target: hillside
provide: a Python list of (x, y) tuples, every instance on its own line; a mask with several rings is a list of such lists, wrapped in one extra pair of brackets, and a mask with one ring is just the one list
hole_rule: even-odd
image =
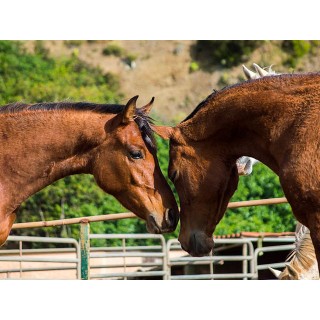
[[(105, 73), (114, 75), (119, 82), (124, 101), (137, 94), (140, 96), (139, 102), (141, 105), (148, 102), (152, 96), (156, 97), (154, 111), (161, 122), (175, 124), (188, 115), (201, 100), (211, 93), (213, 89), (218, 89), (226, 85), (235, 83), (243, 80), (241, 63), (226, 69), (220, 64), (207, 68), (199, 68), (199, 62), (192, 65), (195, 61), (194, 54), (197, 41), (148, 41), (144, 40), (134, 41), (107, 41), (45, 41), (41, 43), (52, 57), (56, 57), (76, 55), (82, 60), (92, 66), (98, 67)], [(294, 69), (283, 65), (290, 55), (281, 48), (281, 41), (265, 41), (244, 60), (246, 65), (250, 68), (254, 62), (266, 67), (272, 65), (277, 72), (286, 72), (315, 71), (320, 70), (320, 62), (318, 57), (320, 52), (318, 44), (313, 46), (311, 53), (304, 48), (298, 48), (300, 56)], [(25, 46), (29, 51), (33, 51), (36, 41), (26, 41)], [(103, 54), (103, 50), (110, 46), (117, 49), (107, 55)]]

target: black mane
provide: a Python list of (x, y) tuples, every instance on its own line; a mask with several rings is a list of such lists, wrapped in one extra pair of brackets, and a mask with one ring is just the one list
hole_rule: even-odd
[(86, 111), (91, 111), (101, 113), (111, 113), (115, 114), (120, 113), (123, 109), (125, 105), (111, 104), (99, 104), (87, 102), (46, 102), (42, 103), (31, 104), (19, 103), (14, 103), (8, 104), (0, 108), (0, 113), (15, 113), (23, 111), (33, 111), (37, 110), (42, 111), (63, 110)]
[(190, 115), (181, 122), (184, 122), (190, 119), (205, 105), (208, 100), (212, 98), (212, 97), (218, 93), (218, 91), (217, 90), (213, 90), (213, 91), (209, 96), (199, 103), (199, 105), (192, 111)]
[[(0, 114), (5, 114), (16, 113), (24, 111), (37, 111), (35, 110), (44, 111), (64, 110), (81, 111), (88, 111), (100, 113), (106, 113), (117, 114), (123, 111), (125, 105), (113, 104), (99, 104), (87, 102), (46, 102), (44, 103), (29, 104), (21, 103), (16, 103), (8, 104), (4, 106), (0, 107)], [(137, 108), (134, 120), (137, 124), (139, 128), (143, 138), (147, 146), (151, 148), (152, 150), (156, 150), (156, 142), (151, 125), (153, 124), (153, 120), (145, 113), (140, 109)]]

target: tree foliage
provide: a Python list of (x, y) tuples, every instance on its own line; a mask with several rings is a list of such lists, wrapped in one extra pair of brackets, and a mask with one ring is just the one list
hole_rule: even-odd
[(193, 58), (200, 63), (201, 66), (205, 69), (211, 69), (212, 66), (223, 66), (229, 68), (244, 62), (248, 60), (252, 52), (264, 42), (260, 40), (198, 40), (194, 46), (192, 54)]
[[(228, 209), (224, 217), (218, 225), (215, 234), (229, 234), (244, 231), (277, 232), (290, 231), (294, 231), (296, 221), (293, 215), (289, 204), (280, 204), (276, 205), (238, 208), (236, 209)], [(263, 164), (259, 163), (254, 166), (253, 173), (249, 176), (241, 176), (239, 180), (238, 188), (230, 201), (238, 201), (262, 199), (284, 197), (283, 191), (280, 184), (278, 176)]]

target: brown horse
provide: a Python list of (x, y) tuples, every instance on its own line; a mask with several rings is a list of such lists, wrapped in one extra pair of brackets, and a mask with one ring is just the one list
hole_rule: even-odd
[[(295, 236), (295, 249), (292, 251), (287, 260), (286, 266), (282, 272), (269, 267), (270, 271), (280, 280), (310, 280), (319, 279), (319, 273), (318, 266), (314, 249), (310, 235), (310, 230), (305, 226), (298, 222), (296, 227)], [(236, 161), (239, 175), (250, 175), (257, 160), (249, 157), (243, 156)], [(256, 64), (253, 64), (256, 72), (253, 72), (243, 65), (243, 70), (247, 79), (257, 79), (261, 77), (278, 74), (269, 67), (267, 71)]]
[(33, 194), (57, 180), (69, 175), (82, 173), (91, 174), (95, 177), (97, 183), (104, 191), (114, 196), (123, 205), (141, 218), (146, 220), (148, 231), (155, 233), (174, 231), (178, 221), (178, 209), (173, 194), (160, 169), (156, 154), (156, 148), (148, 114), (154, 100), (142, 108), (136, 109), (136, 102), (138, 96), (134, 96), (125, 106), (121, 105), (96, 104), (83, 102), (75, 103), (68, 102), (52, 103), (43, 103), (30, 105), (24, 104), (9, 104), (0, 109), (0, 245), (5, 242), (15, 219), (17, 211), (21, 203)]
[(317, 157), (320, 147), (320, 74), (287, 74), (271, 76), (249, 81), (225, 88), (208, 96), (184, 121), (174, 128), (159, 127), (155, 130), (165, 138), (170, 138), (170, 157), (169, 174), (179, 194), (181, 206), (181, 228), (179, 237), (182, 247), (192, 255), (201, 256), (209, 253), (213, 247), (212, 233), (224, 214), (229, 200), (237, 188), (238, 180), (236, 161), (239, 157), (246, 155), (258, 159), (278, 174), (285, 194), (297, 219), (309, 228), (319, 264), (320, 256), (320, 164)]

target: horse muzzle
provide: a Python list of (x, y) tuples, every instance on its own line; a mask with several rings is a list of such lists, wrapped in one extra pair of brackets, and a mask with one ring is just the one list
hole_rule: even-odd
[(191, 256), (195, 257), (199, 257), (209, 255), (209, 254), (212, 250), (214, 246), (214, 242), (212, 237), (208, 237), (207, 235), (202, 232), (192, 232), (187, 243), (184, 243), (180, 238), (179, 236), (179, 240), (181, 244), (182, 249), (189, 253)]
[(169, 208), (171, 209), (166, 209), (166, 210), (163, 217), (159, 218), (159, 215), (155, 213), (150, 214), (147, 219), (147, 229), (149, 233), (156, 233), (156, 234), (172, 232), (176, 229), (179, 219), (179, 213), (177, 209)]

